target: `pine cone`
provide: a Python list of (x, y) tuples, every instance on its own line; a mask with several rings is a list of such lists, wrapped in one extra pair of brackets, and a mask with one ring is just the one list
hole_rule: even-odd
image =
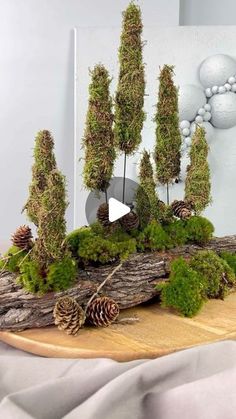
[(109, 207), (107, 203), (104, 203), (100, 205), (97, 211), (97, 218), (99, 221), (103, 226), (107, 226), (110, 225), (109, 216)]
[(20, 226), (12, 236), (12, 242), (14, 246), (16, 246), (21, 249), (25, 250), (29, 250), (32, 246), (32, 232), (29, 226), (23, 225), (24, 226)]
[(175, 200), (171, 205), (172, 210), (174, 215), (175, 216), (181, 219), (187, 219), (191, 217), (192, 213), (192, 207), (190, 203), (180, 200)]
[(55, 321), (55, 325), (57, 325), (59, 330), (64, 330), (68, 334), (77, 335), (79, 330), (85, 322), (86, 317), (84, 311), (81, 307), (76, 301), (75, 299), (66, 296), (59, 299), (56, 303), (54, 309), (53, 314)]
[(89, 322), (95, 326), (99, 327), (104, 327), (108, 326), (118, 317), (119, 313), (119, 308), (116, 302), (112, 299), (108, 297), (104, 296), (105, 297), (99, 297), (93, 300), (89, 305), (87, 309), (87, 318)]
[(139, 224), (139, 218), (137, 214), (135, 212), (131, 211), (120, 219), (120, 222), (123, 228), (128, 232), (137, 228), (138, 228)]

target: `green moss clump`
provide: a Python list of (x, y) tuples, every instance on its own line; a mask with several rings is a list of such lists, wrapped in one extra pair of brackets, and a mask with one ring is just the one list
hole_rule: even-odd
[(202, 127), (197, 127), (192, 140), (192, 144), (190, 152), (190, 164), (187, 169), (187, 175), (185, 185), (185, 201), (191, 202), (195, 211), (198, 215), (208, 206), (211, 201), (210, 191), (211, 191), (210, 175), (210, 171), (207, 159), (208, 153), (208, 145), (205, 136), (205, 129)]
[(171, 268), (170, 280), (169, 283), (157, 286), (157, 289), (161, 291), (161, 298), (163, 306), (168, 307), (172, 307), (178, 310), (183, 315), (187, 317), (191, 317), (198, 313), (204, 302), (204, 291), (206, 286), (204, 277), (190, 267), (188, 263), (182, 258), (178, 258), (172, 263)]
[(80, 243), (84, 238), (89, 236), (90, 234), (91, 236), (91, 229), (88, 227), (82, 227), (75, 230), (68, 234), (66, 238), (66, 242), (68, 246), (74, 257), (76, 257)]
[(151, 251), (158, 250), (163, 250), (167, 248), (171, 247), (171, 242), (168, 235), (163, 228), (157, 221), (153, 220), (150, 224), (148, 224), (145, 228), (139, 235), (137, 239), (137, 246), (140, 251), (151, 250)]
[(27, 252), (21, 249), (16, 246), (13, 246), (9, 248), (9, 250), (4, 255), (2, 259), (0, 259), (0, 270), (4, 269), (5, 271), (14, 272), (19, 272), (19, 266), (21, 262), (24, 258), (26, 256)]
[(206, 285), (205, 293), (207, 298), (224, 298), (227, 294), (230, 288), (234, 285), (235, 281), (235, 275), (233, 271), (226, 262), (219, 257), (215, 252), (211, 251), (203, 250), (194, 255), (191, 260), (190, 265), (194, 270), (200, 274), (205, 277)]
[(227, 263), (231, 268), (234, 272), (236, 276), (236, 254), (235, 254), (228, 252), (222, 252), (221, 254), (220, 252), (220, 257), (227, 262)]
[(214, 227), (212, 223), (207, 219), (203, 217), (199, 216), (194, 216), (192, 217), (186, 221), (186, 227), (188, 238), (189, 241), (195, 243), (203, 245), (207, 243), (213, 236), (214, 231)]
[(28, 291), (33, 293), (44, 294), (51, 291), (56, 292), (66, 289), (73, 284), (76, 274), (76, 263), (72, 258), (67, 256), (63, 259), (52, 264), (51, 264), (45, 277), (43, 277), (41, 272), (40, 267), (35, 261), (29, 261), (27, 260), (23, 262), (20, 268), (20, 276), (17, 281)]
[(20, 268), (20, 275), (18, 279), (18, 282), (28, 291), (34, 293), (44, 294), (44, 293), (48, 292), (48, 287), (47, 283), (46, 278), (43, 278), (41, 274), (39, 265), (35, 261), (29, 260), (31, 261), (27, 260), (22, 263), (22, 264)]
[(188, 234), (185, 221), (181, 220), (176, 220), (164, 226), (164, 229), (168, 235), (171, 241), (173, 247), (177, 246), (181, 246), (187, 243), (188, 239)]
[(66, 256), (59, 261), (55, 262), (49, 266), (47, 277), (47, 285), (50, 290), (57, 292), (68, 288), (73, 285), (76, 275), (77, 271), (76, 264), (75, 260), (68, 256)]
[(174, 71), (174, 66), (165, 65), (161, 70), (159, 81), (159, 91), (157, 108), (157, 112), (155, 117), (155, 121), (157, 125), (156, 130), (156, 140), (155, 155), (157, 179), (162, 185), (168, 185), (171, 181), (179, 176), (180, 170), (180, 159), (181, 155), (180, 151), (181, 145), (181, 137), (179, 127), (178, 94), (178, 90), (173, 81)]
[(85, 161), (83, 174), (84, 176), (84, 184), (88, 189), (93, 190), (105, 191), (109, 185), (113, 170), (114, 161), (116, 156), (114, 145), (114, 136), (112, 128), (113, 123), (112, 104), (112, 99), (109, 92), (109, 88), (111, 81), (109, 74), (105, 67), (98, 63), (91, 72), (91, 82), (89, 88), (89, 105), (87, 113), (85, 134), (84, 135), (83, 143), (85, 150)]
[(143, 109), (144, 103), (145, 84), (144, 69), (144, 65), (142, 59), (142, 55), (143, 43), (141, 38), (142, 30), (141, 9), (132, 2), (131, 2), (123, 14), (123, 22), (120, 46), (119, 51), (119, 60), (120, 64), (118, 84), (115, 100), (115, 126), (114, 130), (115, 136), (115, 142), (118, 149), (128, 155), (133, 153), (138, 147), (141, 142), (141, 133), (145, 116)]
[(98, 262), (104, 264), (115, 261), (117, 259), (124, 259), (128, 257), (132, 253), (136, 252), (136, 243), (135, 239), (131, 239), (123, 241), (117, 242), (103, 238), (92, 233), (89, 236), (84, 238), (80, 243), (78, 250), (78, 254), (81, 259), (85, 262), (89, 263), (94, 262)]

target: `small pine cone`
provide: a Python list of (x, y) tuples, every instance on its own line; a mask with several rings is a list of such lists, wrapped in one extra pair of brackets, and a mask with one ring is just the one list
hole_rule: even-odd
[(32, 246), (32, 232), (29, 226), (23, 225), (24, 226), (20, 226), (12, 236), (12, 241), (13, 245), (23, 250), (29, 250)]
[(104, 226), (106, 226), (110, 225), (109, 216), (109, 207), (107, 203), (104, 203), (100, 205), (97, 211), (97, 218), (100, 223)]
[(120, 222), (123, 228), (128, 232), (132, 230), (137, 229), (139, 226), (139, 218), (137, 214), (135, 212), (131, 211), (120, 219)]
[(108, 297), (104, 296), (105, 297), (99, 297), (93, 300), (89, 305), (87, 309), (87, 318), (89, 322), (95, 326), (99, 327), (104, 327), (108, 326), (114, 321), (115, 321), (119, 314), (119, 308), (117, 303), (112, 299)]
[(175, 216), (181, 219), (187, 219), (191, 217), (192, 213), (192, 209), (191, 204), (181, 200), (175, 200), (171, 205), (172, 210), (174, 215)]
[(56, 303), (54, 309), (53, 314), (55, 321), (55, 325), (57, 325), (59, 330), (63, 330), (70, 335), (77, 335), (79, 330), (85, 322), (86, 316), (84, 311), (81, 307), (76, 301), (75, 299), (65, 296), (67, 297), (61, 297)]

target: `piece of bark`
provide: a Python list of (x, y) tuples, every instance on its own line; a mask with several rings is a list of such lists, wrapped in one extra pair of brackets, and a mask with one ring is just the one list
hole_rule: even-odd
[[(16, 275), (5, 272), (0, 279), (0, 330), (6, 330), (17, 331), (29, 328), (42, 327), (54, 324), (52, 312), (56, 301), (59, 297), (66, 295), (76, 298), (79, 304), (85, 305), (101, 283), (109, 275), (115, 266), (108, 265), (95, 268), (91, 267), (79, 272), (75, 285), (71, 288), (63, 292), (57, 293), (49, 293), (40, 297), (34, 294), (28, 293), (21, 288), (16, 282)], [(110, 281), (108, 281), (102, 289), (102, 294), (106, 295), (114, 299), (122, 309), (134, 306), (147, 301), (155, 297), (158, 293), (155, 289), (155, 284), (168, 278), (170, 267), (170, 261), (179, 256), (187, 258), (200, 249), (211, 249), (217, 252), (226, 251), (236, 253), (236, 236), (230, 236), (221, 238), (215, 238), (205, 246), (189, 245), (173, 249), (167, 252), (159, 252), (135, 254), (129, 257), (115, 274)]]

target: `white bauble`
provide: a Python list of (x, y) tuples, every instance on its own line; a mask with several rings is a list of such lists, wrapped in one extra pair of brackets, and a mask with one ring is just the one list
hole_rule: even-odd
[(205, 88), (214, 86), (215, 85), (224, 85), (231, 76), (236, 73), (236, 61), (230, 56), (223, 54), (216, 54), (205, 59), (202, 63), (200, 67), (199, 74), (200, 80), (202, 84)]
[(192, 122), (190, 128), (191, 135), (193, 135), (196, 130), (197, 124), (194, 122)]
[(182, 131), (183, 136), (187, 137), (187, 135), (188, 137), (190, 133), (190, 129), (188, 128), (184, 128)]
[(228, 82), (230, 85), (234, 85), (232, 84), (236, 83), (236, 78), (234, 76), (230, 76), (232, 77), (229, 77)]
[(211, 106), (208, 102), (204, 107), (205, 111), (209, 111), (208, 112), (211, 110)]
[(201, 124), (203, 121), (203, 117), (199, 115), (197, 117), (196, 115), (195, 121), (197, 124)]
[(212, 117), (210, 122), (217, 128), (225, 129), (230, 128), (236, 125), (236, 96), (233, 92), (228, 92), (221, 95), (217, 95), (213, 96), (210, 100), (211, 108), (212, 106), (211, 113)]
[(185, 143), (187, 147), (190, 147), (192, 140), (190, 136), (189, 136), (185, 138)]
[(226, 92), (226, 88), (224, 86), (220, 86), (218, 90), (220, 95), (221, 94), (222, 94)]
[(190, 122), (186, 120), (184, 120), (180, 122), (180, 129), (183, 130), (185, 128), (190, 128)]
[(209, 143), (212, 139), (214, 135), (214, 127), (210, 124), (212, 123), (207, 122), (203, 122), (201, 125), (205, 130), (206, 138)]
[(206, 90), (205, 88), (205, 94), (207, 98), (210, 98), (212, 96), (212, 92), (211, 88), (207, 88)]
[(218, 86), (214, 85), (212, 88), (212, 92), (213, 94), (217, 94), (218, 92)]
[(230, 91), (231, 89), (231, 84), (227, 83), (224, 85), (224, 86), (227, 91)]
[(205, 121), (209, 121), (211, 118), (211, 113), (210, 112), (206, 112), (204, 116), (203, 117), (204, 122)]
[(232, 92), (234, 92), (235, 94), (236, 90), (236, 83), (232, 85), (231, 88)]
[(200, 108), (198, 111), (198, 115), (203, 116), (205, 113), (205, 109), (204, 108)]
[(199, 108), (203, 107), (206, 103), (206, 99), (205, 95), (203, 91), (200, 87), (194, 85), (188, 84), (190, 85), (184, 85), (180, 87), (179, 92), (179, 111), (180, 121), (185, 120), (192, 121), (194, 120), (196, 115)]

